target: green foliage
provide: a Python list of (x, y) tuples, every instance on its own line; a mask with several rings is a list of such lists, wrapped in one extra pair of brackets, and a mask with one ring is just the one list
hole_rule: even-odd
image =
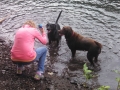
[(86, 62), (83, 66), (84, 75), (86, 79), (87, 80), (91, 79), (93, 76), (91, 73), (93, 72), (90, 70), (88, 70), (88, 68), (86, 64)]
[(109, 90), (110, 86), (102, 86), (97, 89), (98, 90)]
[(120, 74), (120, 72), (118, 70), (114, 70), (115, 73)]
[[(91, 75), (92, 71), (88, 69), (86, 62), (83, 66), (84, 75), (86, 79), (85, 85), (86, 87), (86, 83), (89, 79), (93, 78), (93, 77), (92, 73)], [(97, 89), (98, 90), (109, 90), (110, 86), (102, 86)]]
[(117, 76), (116, 81), (119, 82), (120, 82), (120, 77), (118, 78)]
[[(120, 77), (117, 77), (116, 80), (118, 82), (117, 89), (118, 90), (120, 89)], [(114, 70), (115, 73), (120, 74), (120, 72), (118, 70)]]

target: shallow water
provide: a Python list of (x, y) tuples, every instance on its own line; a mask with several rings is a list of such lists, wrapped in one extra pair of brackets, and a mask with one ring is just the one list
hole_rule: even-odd
[[(1, 33), (0, 31), (0, 36), (4, 37), (7, 42), (9, 43), (9, 41), (13, 41), (13, 37), (17, 29), (27, 20), (31, 19), (37, 23), (35, 24), (43, 24), (44, 29), (47, 22), (55, 23), (55, 22), (60, 11), (63, 10), (63, 11), (60, 18), (58, 23), (60, 24), (61, 28), (64, 26), (68, 25), (72, 27), (76, 32), (83, 35), (87, 37), (90, 37), (100, 42), (103, 46), (102, 52), (98, 58), (100, 63), (101, 71), (97, 72), (98, 76), (99, 77), (94, 80), (97, 82), (92, 81), (92, 83), (96, 84), (97, 83), (101, 85), (107, 85), (111, 87), (111, 90), (115, 90), (117, 86), (117, 81), (115, 81), (115, 78), (119, 76), (119, 75), (111, 71), (116, 69), (119, 70), (120, 68), (120, 37), (120, 1), (118, 0), (58, 0), (39, 0), (7, 0), (2, 0), (4, 1), (0, 1), (0, 18), (7, 17), (0, 25)], [(85, 62), (88, 62), (86, 56), (86, 52), (83, 52), (77, 51), (76, 56), (77, 61), (75, 62), (70, 62), (71, 54), (70, 50), (67, 46), (65, 39), (62, 36), (62, 41), (60, 47), (58, 48), (53, 47), (55, 46), (49, 47), (48, 45), (48, 53), (46, 63), (47, 66), (51, 68), (56, 72), (58, 72), (58, 75), (66, 75), (65, 71), (66, 73), (71, 75), (71, 79), (77, 80), (77, 82), (79, 82), (85, 79), (83, 79), (82, 66)], [(38, 47), (42, 45), (38, 43), (38, 42), (35, 44), (37, 48)]]

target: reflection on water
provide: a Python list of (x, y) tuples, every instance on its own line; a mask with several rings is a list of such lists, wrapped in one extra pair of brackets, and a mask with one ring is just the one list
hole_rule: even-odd
[[(72, 27), (74, 31), (85, 36), (90, 37), (98, 41), (103, 44), (103, 47), (102, 52), (99, 58), (101, 65), (102, 70), (98, 74), (101, 76), (98, 78), (98, 82), (104, 86), (107, 81), (107, 84), (114, 88), (118, 84), (114, 81), (115, 77), (111, 71), (111, 70), (120, 68), (118, 63), (120, 63), (119, 59), (120, 57), (120, 29), (120, 1), (118, 0), (1, 0), (0, 3), (0, 19), (8, 15), (10, 16), (5, 19), (5, 21), (0, 24), (0, 31), (1, 29), (0, 36), (4, 37), (6, 41), (13, 40), (14, 35), (17, 29), (17, 28), (21, 27), (22, 23), (29, 19), (35, 20), (36, 24), (43, 24), (44, 29), (46, 27), (45, 26), (48, 21), (52, 23), (55, 23), (55, 21), (60, 11), (63, 10), (63, 11), (60, 18), (58, 23), (59, 23), (61, 27), (65, 25), (68, 25)], [(54, 64), (55, 70), (59, 70), (62, 74), (62, 70), (64, 67), (66, 68), (71, 56), (71, 53), (69, 49), (66, 44), (66, 42), (64, 38), (62, 38), (62, 43), (60, 48), (58, 52), (54, 50), (49, 52), (50, 56), (51, 64)], [(77, 52), (77, 56), (79, 54), (78, 58), (81, 57), (82, 52)], [(61, 55), (56, 56), (52, 55), (56, 53)], [(51, 61), (54, 56), (56, 61)], [(103, 78), (105, 77), (103, 76), (108, 75), (108, 77)], [(109, 81), (109, 77), (111, 80), (113, 77), (113, 80)]]

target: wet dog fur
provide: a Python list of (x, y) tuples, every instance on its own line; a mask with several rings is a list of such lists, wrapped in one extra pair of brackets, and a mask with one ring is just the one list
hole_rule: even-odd
[(76, 50), (79, 50), (88, 51), (87, 54), (87, 58), (93, 67), (95, 67), (95, 63), (97, 63), (98, 59), (98, 57), (101, 52), (102, 45), (98, 42), (90, 38), (85, 37), (73, 31), (71, 27), (67, 26), (65, 26), (61, 29), (63, 30), (59, 30), (59, 34), (62, 35), (64, 35), (68, 46), (72, 53), (72, 58), (76, 57), (75, 56)]
[(58, 21), (62, 12), (63, 11), (60, 12), (55, 24), (51, 23), (47, 23), (46, 28), (48, 32), (47, 35), (48, 33), (49, 45), (50, 45), (52, 41), (56, 41), (57, 42), (57, 46), (58, 46), (61, 39), (61, 37), (58, 32), (58, 30), (60, 30), (61, 29), (59, 23), (58, 25)]
[(58, 32), (58, 30), (60, 30), (61, 29), (59, 24), (56, 24), (48, 23), (46, 26), (48, 33), (47, 33), (49, 41), (49, 45), (50, 45), (52, 41), (56, 41), (57, 42), (57, 46), (58, 46), (61, 39), (61, 37)]

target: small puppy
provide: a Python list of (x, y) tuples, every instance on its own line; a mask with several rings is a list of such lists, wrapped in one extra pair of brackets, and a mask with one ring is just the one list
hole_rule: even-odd
[(61, 39), (61, 35), (59, 35), (58, 30), (60, 30), (61, 29), (59, 24), (58, 23), (59, 18), (62, 12), (63, 11), (60, 12), (55, 24), (49, 23), (47, 23), (46, 28), (48, 32), (49, 45), (50, 45), (52, 41), (56, 41), (57, 42), (57, 46), (58, 46)]
[(95, 63), (97, 63), (98, 56), (101, 52), (102, 45), (96, 41), (90, 38), (84, 37), (82, 35), (78, 34), (72, 30), (72, 28), (68, 26), (65, 26), (61, 29), (63, 30), (59, 30), (59, 34), (61, 35), (65, 35), (65, 38), (68, 46), (72, 53), (72, 57), (74, 57), (77, 49), (78, 50), (88, 51), (87, 54), (87, 58), (93, 67), (95, 67)]

